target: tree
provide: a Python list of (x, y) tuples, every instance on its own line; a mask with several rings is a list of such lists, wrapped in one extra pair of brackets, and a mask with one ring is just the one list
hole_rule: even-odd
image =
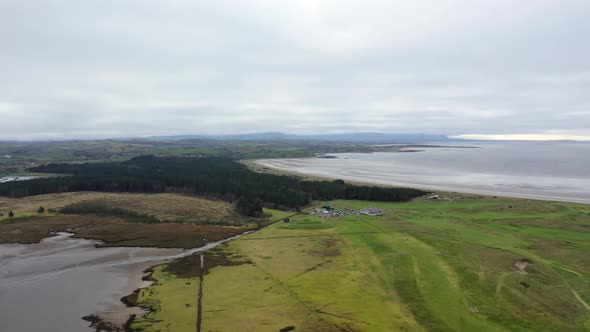
[(236, 207), (239, 213), (246, 216), (257, 217), (263, 217), (264, 215), (262, 206), (262, 202), (258, 199), (253, 199), (250, 197), (246, 196), (241, 198), (236, 202)]
[(8, 215), (10, 218), (14, 217), (14, 213), (11, 209), (8, 214)]
[(122, 162), (114, 162), (75, 164), (52, 164), (36, 167), (30, 170), (46, 173), (68, 174), (72, 176), (42, 178), (25, 181), (14, 181), (0, 184), (0, 196), (19, 197), (52, 193), (81, 191), (118, 192), (139, 192), (148, 193), (173, 192), (199, 195), (226, 200), (234, 203), (241, 214), (248, 216), (264, 216), (262, 206), (288, 210), (304, 207), (314, 200), (321, 201), (331, 201), (337, 199), (369, 200), (378, 201), (406, 201), (424, 194), (421, 190), (402, 188), (387, 188), (351, 185), (341, 180), (327, 181), (307, 181), (294, 177), (253, 172), (241, 164), (229, 158), (207, 157), (165, 157), (141, 156)]
[(42, 205), (37, 211), (37, 213), (41, 214), (45, 213), (45, 209)]

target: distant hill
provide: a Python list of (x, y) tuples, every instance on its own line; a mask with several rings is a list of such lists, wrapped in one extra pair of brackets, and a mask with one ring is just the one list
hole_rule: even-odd
[(197, 139), (212, 140), (284, 140), (295, 139), (296, 135), (291, 135), (278, 132), (266, 132), (264, 133), (236, 134), (224, 135), (180, 135), (162, 136), (158, 136), (148, 137), (148, 139), (155, 140), (170, 140), (174, 141), (179, 140)]
[(367, 142), (388, 143), (403, 142), (401, 143), (416, 142), (439, 142), (451, 140), (447, 136), (441, 135), (411, 134), (396, 134), (374, 133), (368, 132), (366, 133), (336, 134), (320, 135), (305, 135), (305, 139), (354, 142)]
[(192, 139), (217, 140), (242, 140), (246, 141), (275, 140), (308, 140), (342, 142), (384, 143), (407, 143), (434, 142), (455, 141), (455, 140), (443, 135), (411, 134), (391, 134), (367, 132), (363, 133), (335, 134), (311, 135), (303, 135), (287, 134), (279, 132), (265, 132), (263, 133), (235, 134), (229, 135), (187, 135), (159, 136), (149, 137), (150, 140), (165, 140), (172, 141)]

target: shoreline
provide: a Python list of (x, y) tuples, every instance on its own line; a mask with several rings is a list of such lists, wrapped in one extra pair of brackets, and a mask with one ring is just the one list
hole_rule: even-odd
[(306, 171), (278, 164), (277, 163), (293, 160), (302, 161), (306, 161), (316, 159), (313, 157), (309, 158), (264, 159), (259, 159), (244, 161), (243, 163), (255, 171), (262, 172), (299, 176), (311, 180), (330, 180), (341, 179), (352, 184), (359, 185), (381, 186), (388, 187), (405, 187), (436, 192), (452, 192), (485, 196), (492, 196), (521, 199), (529, 199), (545, 201), (552, 201), (582, 204), (590, 204), (590, 198), (565, 196), (550, 193), (544, 194), (540, 194), (521, 192), (510, 190), (496, 190), (483, 188), (482, 185), (465, 186), (441, 185), (408, 181), (409, 182), (382, 179), (378, 179), (346, 175), (338, 173), (332, 174), (328, 174), (316, 171)]
[(128, 271), (129, 281), (127, 287), (117, 295), (128, 294), (117, 299), (115, 304), (111, 305), (107, 310), (91, 313), (79, 318), (91, 324), (87, 327), (96, 331), (117, 332), (133, 332), (130, 328), (131, 323), (138, 317), (143, 317), (150, 313), (149, 311), (130, 302), (128, 298), (143, 289), (152, 285), (155, 280), (150, 280), (152, 268), (161, 264), (166, 264), (165, 261), (153, 265), (148, 262), (142, 264), (140, 272), (132, 271)]
[[(220, 240), (207, 243), (200, 247), (189, 249), (185, 249), (176, 255), (164, 259), (164, 261), (154, 264), (150, 264), (139, 273), (141, 280), (139, 287), (134, 286), (127, 289), (119, 300), (120, 304), (124, 305), (126, 309), (117, 308), (119, 305), (111, 307), (116, 310), (110, 310), (103, 312), (96, 312), (82, 317), (82, 319), (90, 323), (90, 328), (96, 329), (96, 331), (119, 332), (132, 332), (131, 325), (136, 320), (144, 317), (150, 314), (152, 310), (139, 305), (132, 300), (133, 297), (138, 295), (141, 290), (149, 287), (158, 282), (153, 276), (154, 268), (161, 265), (164, 265), (179, 259), (200, 253), (206, 252), (220, 245), (256, 231), (257, 230), (247, 230), (242, 233)], [(132, 280), (137, 279), (135, 276), (129, 278), (129, 284), (137, 284)]]
[[(142, 285), (141, 277), (146, 268), (182, 253), (181, 249), (135, 248), (99, 248), (100, 241), (87, 239), (73, 238), (71, 232), (55, 232), (34, 244), (4, 244), (0, 246), (3, 250), (0, 260), (5, 269), (0, 284), (3, 294), (2, 302), (5, 309), (0, 315), (7, 330), (31, 330), (94, 331), (82, 317), (99, 314), (123, 325), (130, 315), (140, 313), (138, 309), (127, 308), (120, 300), (120, 294), (124, 294)], [(60, 296), (70, 300), (58, 306), (52, 306), (53, 299)], [(34, 294), (39, 299), (33, 303), (25, 300)], [(19, 315), (24, 309), (29, 313), (26, 317)], [(121, 331), (118, 327), (112, 331)]]
[[(31, 311), (31, 315), (43, 317), (60, 317), (52, 328), (58, 328), (63, 331), (81, 331), (84, 327), (91, 331), (128, 332), (134, 320), (149, 314), (147, 309), (132, 303), (131, 297), (143, 289), (152, 285), (155, 280), (150, 276), (154, 268), (197, 253), (208, 251), (222, 244), (252, 232), (248, 230), (241, 233), (191, 249), (142, 247), (101, 247), (101, 241), (76, 237), (70, 232), (54, 232), (37, 243), (29, 244), (2, 244), (0, 247), (9, 248), (0, 258), (11, 273), (2, 277), (0, 287), (13, 290), (6, 294), (5, 303), (13, 303), (20, 295), (22, 290), (27, 289), (33, 292), (48, 288), (45, 297), (49, 301), (54, 295), (52, 289), (64, 289), (65, 285), (60, 280), (68, 279), (73, 283), (72, 290), (63, 296), (80, 296), (81, 305), (74, 310), (62, 306), (54, 312), (50, 310), (40, 311), (43, 304), (37, 304)], [(37, 325), (33, 322), (26, 323), (19, 316), (6, 311), (6, 327), (30, 329)], [(19, 270), (23, 265), (20, 261), (34, 258), (37, 262), (34, 269)], [(104, 281), (105, 286), (100, 286), (98, 293), (86, 288), (92, 284), (91, 276), (99, 282)], [(42, 261), (38, 260), (39, 255), (46, 257)], [(57, 267), (52, 262), (60, 262)], [(82, 294), (74, 295), (81, 290)], [(53, 285), (56, 281), (60, 285)]]

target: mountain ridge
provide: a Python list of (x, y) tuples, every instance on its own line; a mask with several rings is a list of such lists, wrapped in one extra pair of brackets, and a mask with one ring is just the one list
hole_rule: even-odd
[(435, 135), (418, 133), (408, 134), (394, 134), (374, 132), (365, 132), (338, 134), (309, 134), (305, 135), (289, 134), (278, 132), (262, 132), (258, 133), (235, 134), (217, 135), (181, 135), (155, 136), (147, 137), (144, 139), (155, 140), (174, 141), (195, 139), (212, 140), (241, 140), (245, 141), (268, 140), (313, 141), (326, 141), (357, 142), (389, 143), (430, 142), (463, 141), (463, 140), (450, 138), (444, 135)]

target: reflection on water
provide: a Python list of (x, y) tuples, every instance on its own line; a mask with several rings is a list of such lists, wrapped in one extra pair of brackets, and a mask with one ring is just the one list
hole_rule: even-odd
[(139, 248), (96, 248), (97, 241), (71, 238), (68, 233), (60, 233), (56, 236), (45, 239), (39, 244), (26, 245), (14, 244), (0, 246), (0, 330), (13, 332), (48, 331), (72, 332), (91, 331), (87, 323), (80, 318), (92, 313), (121, 312), (127, 310), (119, 298), (142, 286), (141, 273), (150, 266), (172, 259), (179, 258), (200, 251), (208, 249), (233, 238), (208, 244), (204, 247), (185, 251), (177, 249)]

